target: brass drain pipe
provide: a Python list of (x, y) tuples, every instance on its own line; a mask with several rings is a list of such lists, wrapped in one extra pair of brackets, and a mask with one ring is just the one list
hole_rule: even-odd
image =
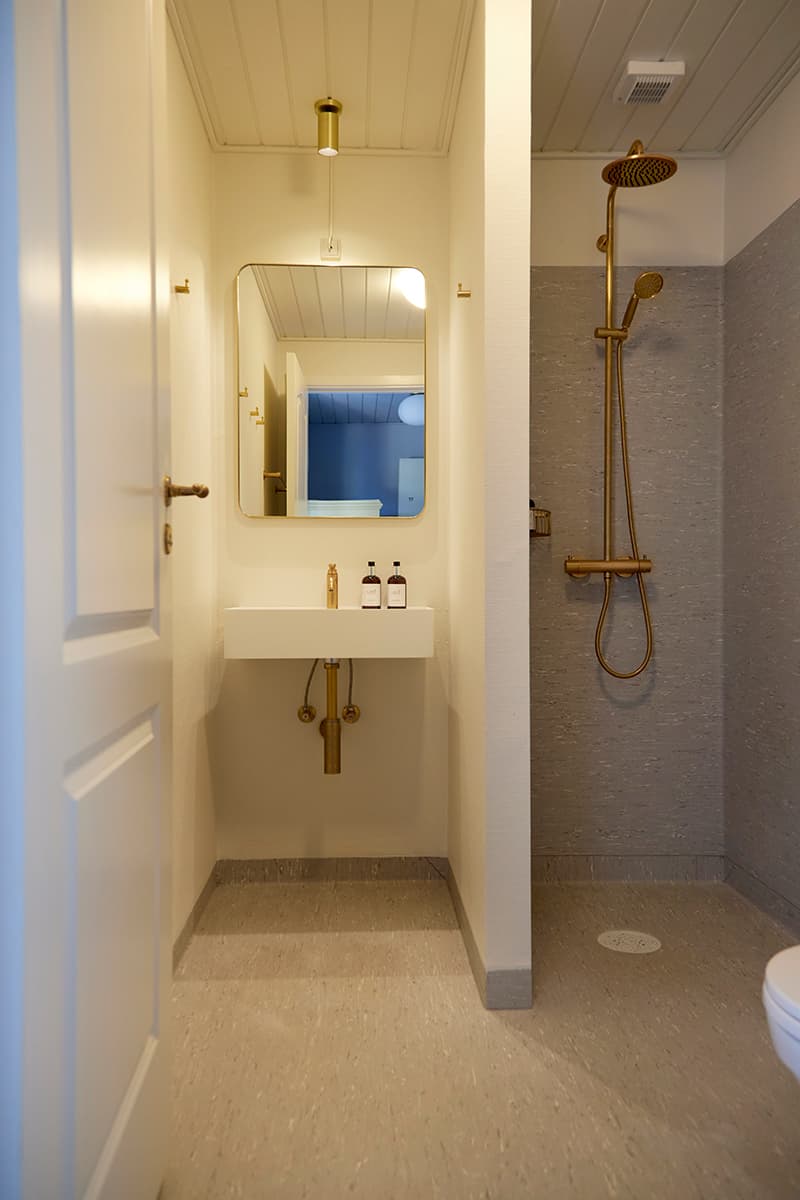
[(341, 774), (341, 722), (338, 716), (338, 681), (339, 659), (325, 659), (324, 666), (326, 675), (327, 715), (320, 723), (320, 731), (324, 740), (324, 774)]
[[(324, 774), (341, 774), (341, 721), (337, 715), (338, 703), (338, 676), (340, 660), (335, 658), (324, 659), (326, 678), (326, 697), (327, 701), (326, 716), (320, 721), (319, 729), (324, 741)], [(297, 711), (298, 719), (305, 724), (310, 724), (316, 719), (316, 709), (309, 701), (311, 686), (319, 659), (314, 659), (306, 684), (303, 702)], [(347, 701), (342, 710), (342, 720), (351, 726), (359, 721), (361, 713), (360, 707), (353, 703), (353, 685), (354, 677), (353, 660), (349, 659), (349, 681)]]

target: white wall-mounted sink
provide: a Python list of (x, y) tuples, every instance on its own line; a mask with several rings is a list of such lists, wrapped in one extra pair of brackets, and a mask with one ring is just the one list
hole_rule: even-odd
[(330, 609), (313, 607), (233, 607), (223, 610), (224, 658), (235, 659), (391, 658), (425, 658), (433, 656), (434, 609), (427, 607), (417, 607), (400, 610), (348, 608)]

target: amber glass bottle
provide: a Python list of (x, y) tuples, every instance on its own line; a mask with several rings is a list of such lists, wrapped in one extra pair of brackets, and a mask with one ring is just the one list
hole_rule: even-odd
[(407, 586), (405, 577), (400, 572), (400, 561), (393, 561), (393, 574), (387, 579), (387, 609), (405, 609), (407, 605)]
[(362, 578), (361, 599), (361, 607), (365, 609), (381, 609), (381, 581), (375, 572), (375, 561), (368, 561), (368, 573)]

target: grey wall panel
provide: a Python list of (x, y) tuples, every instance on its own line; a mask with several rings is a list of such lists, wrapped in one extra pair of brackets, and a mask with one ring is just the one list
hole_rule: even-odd
[[(641, 304), (625, 354), (627, 399), (635, 504), (641, 552), (652, 556), (655, 566), (649, 588), (655, 632), (655, 655), (646, 673), (634, 681), (617, 681), (601, 671), (594, 657), (594, 632), (602, 596), (602, 580), (571, 581), (562, 570), (565, 555), (600, 556), (602, 549), (602, 347), (591, 335), (603, 316), (603, 269), (599, 268), (533, 268), (532, 341), (531, 496), (553, 512), (553, 538), (535, 540), (531, 548), (533, 805), (535, 854), (714, 855), (723, 850), (721, 737), (722, 733), (722, 268), (665, 268), (665, 288), (655, 300)], [(607, 644), (611, 661), (628, 669), (639, 661), (644, 642), (636, 583), (617, 581)], [(617, 553), (628, 553), (621, 468), (617, 461)], [(623, 268), (618, 273), (620, 314), (636, 273)]]
[(726, 718), (725, 747), (728, 854), (732, 862), (800, 910), (800, 205), (798, 201), (726, 266), (726, 410), (724, 428), (725, 476), (725, 602)]

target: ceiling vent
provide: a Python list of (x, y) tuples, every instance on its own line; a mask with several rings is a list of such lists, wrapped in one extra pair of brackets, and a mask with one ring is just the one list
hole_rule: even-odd
[(675, 91), (685, 75), (685, 63), (681, 61), (664, 62), (639, 60), (631, 60), (627, 64), (613, 94), (615, 102), (626, 104), (662, 104), (667, 96)]

